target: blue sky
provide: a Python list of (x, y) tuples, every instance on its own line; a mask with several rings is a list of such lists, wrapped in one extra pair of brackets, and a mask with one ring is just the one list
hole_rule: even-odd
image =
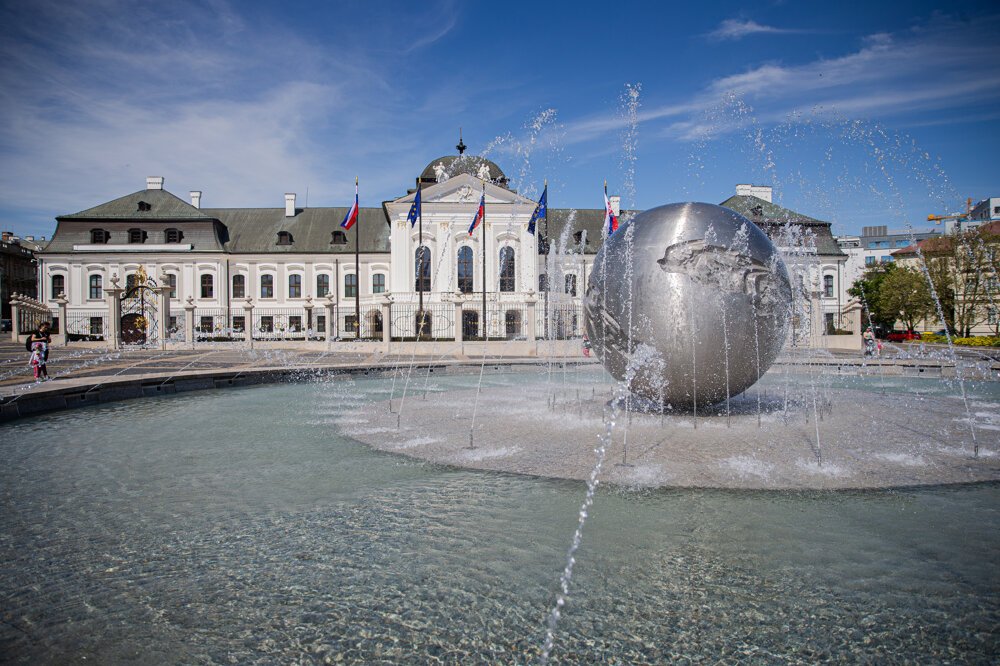
[(403, 195), (425, 164), (455, 151), (460, 126), (471, 153), (487, 155), (503, 168), (517, 189), (534, 197), (548, 178), (551, 207), (601, 207), (602, 182), (638, 210), (685, 199), (720, 203), (740, 181), (775, 185), (776, 202), (834, 223), (834, 233), (856, 233), (863, 224), (927, 227), (926, 215), (959, 209), (966, 197), (1000, 196), (1000, 11), (987, 2), (836, 3), (820, 2), (703, 3), (645, 2), (325, 2), (40, 0), (0, 3), (0, 160), (0, 222), (20, 235), (52, 235), (55, 218), (143, 188), (147, 175), (162, 175), (175, 195), (201, 189), (204, 207), (282, 206), (285, 191), (311, 206), (348, 205), (359, 175), (363, 207)]

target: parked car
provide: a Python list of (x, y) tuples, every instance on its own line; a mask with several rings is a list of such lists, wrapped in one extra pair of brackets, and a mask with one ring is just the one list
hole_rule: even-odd
[(900, 331), (894, 330), (888, 334), (887, 339), (891, 342), (902, 342), (911, 340), (920, 339), (920, 334), (912, 330)]
[(0, 331), (4, 332), (8, 332), (12, 331), (12, 320), (5, 318), (0, 321)]

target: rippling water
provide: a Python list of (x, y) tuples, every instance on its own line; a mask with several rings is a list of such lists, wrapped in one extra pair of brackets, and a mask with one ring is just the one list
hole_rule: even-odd
[[(387, 394), (389, 382), (373, 380), (281, 385), (143, 400), (53, 414), (0, 427), (2, 514), (0, 522), (1, 655), (12, 663), (431, 663), (525, 663), (537, 659), (584, 484), (448, 469), (373, 452), (337, 432), (359, 427), (351, 406)], [(1000, 603), (996, 558), (1000, 548), (1000, 487), (995, 484), (898, 492), (842, 493), (758, 493), (711, 491), (600, 491), (586, 528), (567, 608), (557, 634), (553, 662), (653, 663), (686, 659), (696, 662), (807, 663), (822, 661), (991, 663), (997, 661)], [(437, 389), (469, 384), (475, 377), (435, 379)], [(522, 377), (493, 377), (494, 383), (525, 381)]]

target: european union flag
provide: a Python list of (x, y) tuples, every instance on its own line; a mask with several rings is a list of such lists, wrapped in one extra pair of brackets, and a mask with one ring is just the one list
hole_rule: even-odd
[(536, 222), (541, 219), (547, 219), (547, 183), (529, 221), (528, 226), (528, 232), (534, 235), (536, 227)]
[(421, 190), (418, 185), (418, 189), (413, 203), (409, 211), (407, 219), (411, 224), (411, 228), (415, 225), (421, 213)]

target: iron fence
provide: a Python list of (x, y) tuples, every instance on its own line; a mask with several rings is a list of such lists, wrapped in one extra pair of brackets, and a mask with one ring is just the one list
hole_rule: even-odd
[(101, 310), (75, 311), (67, 311), (65, 326), (65, 331), (69, 341), (105, 341), (108, 330), (108, 312), (106, 308)]
[(528, 335), (527, 305), (520, 303), (487, 302), (485, 320), (482, 315), (482, 304), (475, 304), (470, 302), (463, 305), (461, 326), (463, 340), (473, 341), (492, 340), (510, 340), (527, 339)]
[(583, 307), (581, 303), (550, 303), (547, 310), (543, 307), (536, 309), (536, 338), (541, 339), (565, 339), (582, 338), (584, 334), (584, 324)]
[(391, 328), (390, 333), (393, 340), (401, 341), (406, 340), (416, 340), (419, 333), (419, 340), (454, 340), (455, 334), (454, 321), (455, 305), (450, 303), (425, 304), (422, 312), (417, 304), (394, 304), (391, 308)]
[(17, 309), (17, 319), (16, 326), (19, 334), (29, 334), (37, 330), (40, 324), (44, 322), (50, 322), (51, 326), (50, 333), (59, 333), (59, 317), (54, 313), (42, 310), (31, 309), (24, 307)]

